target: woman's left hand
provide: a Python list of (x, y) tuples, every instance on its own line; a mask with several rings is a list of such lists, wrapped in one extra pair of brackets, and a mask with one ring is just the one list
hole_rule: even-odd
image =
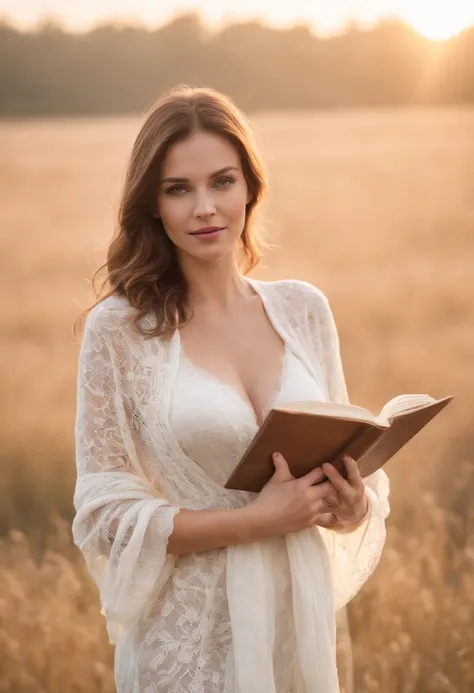
[(366, 492), (366, 488), (358, 467), (357, 463), (352, 457), (345, 455), (343, 459), (347, 473), (347, 479), (345, 479), (333, 465), (328, 463), (323, 464), (322, 468), (327, 477), (337, 492), (338, 498), (337, 505), (330, 505), (328, 500), (328, 509), (333, 518), (322, 518), (321, 526), (337, 528), (337, 526), (350, 528), (351, 526), (360, 524), (367, 514), (369, 509), (369, 499)]

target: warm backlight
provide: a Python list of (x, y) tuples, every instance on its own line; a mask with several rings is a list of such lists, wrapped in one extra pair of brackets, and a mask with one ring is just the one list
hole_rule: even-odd
[(403, 17), (414, 29), (427, 38), (433, 40), (445, 40), (474, 24), (474, 3), (464, 0), (412, 0), (406, 3), (401, 13)]

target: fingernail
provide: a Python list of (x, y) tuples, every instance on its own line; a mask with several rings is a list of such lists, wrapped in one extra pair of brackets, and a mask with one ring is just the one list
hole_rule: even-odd
[(278, 451), (277, 453), (276, 451), (275, 454), (274, 452), (272, 456), (273, 458), (274, 459), (278, 459), (279, 455)]

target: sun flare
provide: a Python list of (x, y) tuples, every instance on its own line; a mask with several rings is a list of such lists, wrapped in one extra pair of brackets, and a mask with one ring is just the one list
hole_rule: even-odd
[(281, 28), (296, 23), (308, 23), (322, 36), (329, 36), (344, 30), (347, 24), (353, 22), (365, 27), (371, 27), (385, 18), (399, 18), (427, 39), (437, 41), (445, 40), (474, 25), (474, 0), (338, 0), (334, 2), (315, 2), (311, 0), (295, 0), (285, 3), (279, 3), (274, 0), (210, 0), (174, 0), (165, 4), (154, 0), (110, 0), (106, 3), (99, 3), (94, 0), (84, 0), (80, 3), (66, 3), (62, 0), (0, 0), (0, 15), (4, 12), (9, 20), (24, 28), (31, 28), (35, 23), (49, 14), (68, 27), (75, 29), (87, 29), (99, 22), (118, 19), (157, 26), (169, 21), (182, 12), (197, 11), (208, 25), (215, 26), (225, 23), (258, 19)]
[(441, 41), (448, 39), (474, 24), (474, 8), (472, 3), (461, 0), (430, 0), (416, 0), (405, 3), (403, 14), (404, 19), (417, 31), (428, 39)]

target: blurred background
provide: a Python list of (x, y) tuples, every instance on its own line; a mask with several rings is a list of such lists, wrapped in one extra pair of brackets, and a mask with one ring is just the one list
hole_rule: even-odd
[(349, 607), (354, 657), (354, 690), (361, 693), (471, 693), (474, 689), (474, 217), (474, 6), (458, 0), (343, 0), (321, 3), (299, 0), (281, 5), (265, 0), (227, 0), (225, 12), (217, 0), (158, 3), (148, 0), (66, 3), (59, 0), (0, 0), (0, 303), (1, 307), (0, 530), (0, 693), (112, 693), (112, 657), (95, 589), (70, 538), (74, 481), (74, 430), (76, 370), (80, 342), (71, 332), (79, 311), (95, 301), (90, 277), (102, 262), (113, 231), (126, 161), (144, 113), (163, 89), (176, 84), (210, 85), (232, 96), (249, 118), (267, 162), (270, 189), (260, 214), (273, 248), (253, 275), (265, 279), (295, 277), (315, 283), (328, 295), (337, 321), (351, 400), (376, 412), (394, 395), (410, 392), (456, 397), (450, 407), (387, 465), (392, 491), (386, 550), (376, 571)]

